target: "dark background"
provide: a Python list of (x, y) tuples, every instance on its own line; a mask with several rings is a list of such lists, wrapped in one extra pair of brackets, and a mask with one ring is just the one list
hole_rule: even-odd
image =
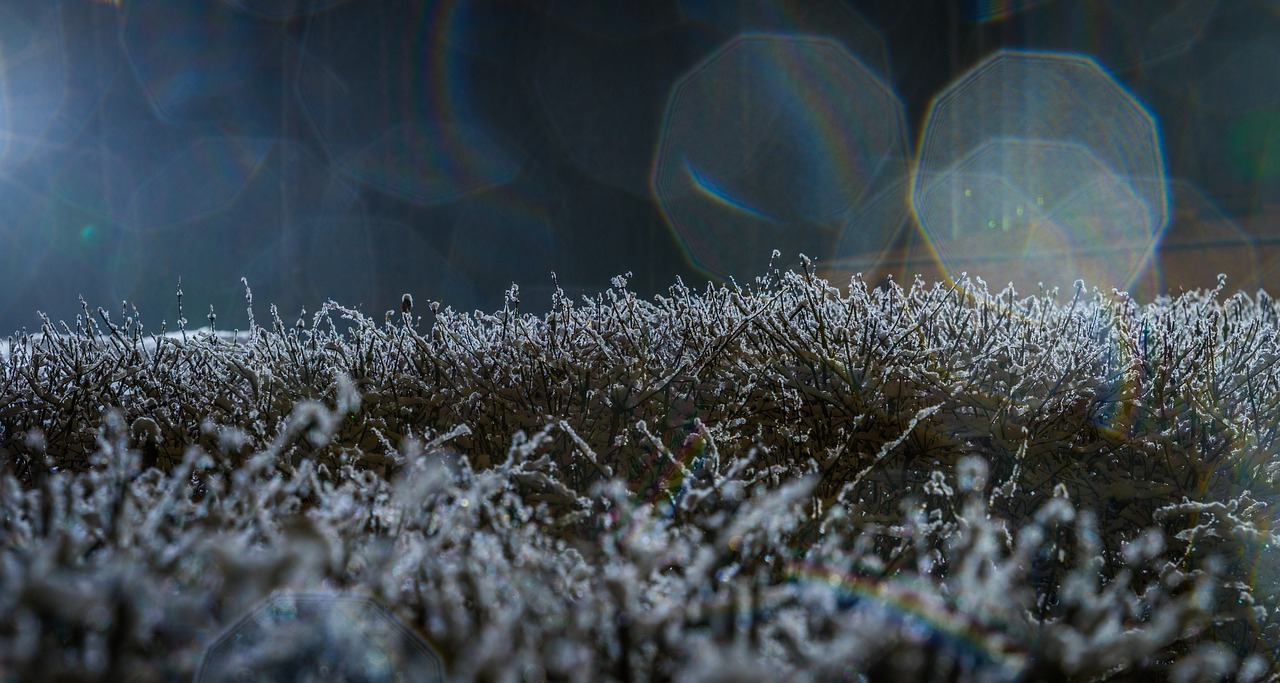
[[(502, 308), (504, 290), (518, 282), (522, 312), (548, 309), (553, 273), (572, 296), (600, 293), (615, 275), (632, 272), (629, 286), (647, 296), (666, 292), (679, 275), (690, 286), (761, 275), (775, 247), (788, 267), (802, 250), (826, 266), (894, 257), (868, 253), (914, 240), (920, 229), (909, 213), (871, 228), (830, 218), (830, 201), (855, 212), (869, 195), (835, 197), (843, 149), (900, 148), (906, 165), (919, 149), (931, 100), (967, 71), (1001, 48), (1065, 51), (1094, 57), (1157, 121), (1170, 189), (1169, 243), (1192, 255), (1228, 245), (1234, 283), (1247, 287), (1270, 282), (1271, 217), (1280, 191), (1280, 2), (1262, 0), (973, 2), (933, 0), (462, 0), (395, 2), (351, 0), (120, 0), (4, 0), (0, 13), (0, 333), (39, 326), (37, 310), (67, 321), (79, 314), (78, 296), (119, 316), (122, 300), (134, 305), (149, 330), (176, 323), (178, 278), (190, 326), (204, 325), (212, 304), (221, 329), (248, 325), (241, 276), (249, 279), (260, 324), (276, 302), (286, 323), (330, 297), (379, 318), (407, 293), (462, 310)], [(675, 86), (742, 35), (827, 37), (817, 53), (793, 47), (771, 52), (780, 70), (715, 84), (679, 126), (667, 110)], [(751, 170), (733, 192), (707, 177), (702, 205), (663, 204), (655, 177), (664, 143)], [(778, 232), (716, 233), (706, 216), (733, 210), (765, 215)], [(864, 80), (814, 72), (814, 56), (833, 45), (849, 54), (827, 60)], [(865, 132), (871, 121), (894, 121), (893, 96), (901, 103), (901, 141)], [(869, 119), (849, 119), (850, 101)], [(1216, 268), (1182, 277), (1214, 279)], [(867, 73), (888, 88), (867, 88)]]

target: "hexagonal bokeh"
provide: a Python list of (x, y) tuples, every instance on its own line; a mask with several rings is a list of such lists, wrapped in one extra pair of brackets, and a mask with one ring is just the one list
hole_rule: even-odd
[(279, 117), (281, 93), (286, 91), (278, 56), (289, 40), (277, 28), (219, 2), (175, 3), (164, 0), (136, 0), (126, 4), (120, 35), (133, 73), (157, 116), (164, 121), (185, 125), (200, 124), (222, 133), (232, 132), (240, 135), (278, 133), (282, 124)]
[(255, 175), (274, 142), (267, 138), (215, 137), (195, 140), (139, 182), (132, 198), (132, 220), (139, 228), (152, 229), (178, 225), (219, 210), (234, 200)]
[(1280, 68), (1280, 52), (1272, 37), (1242, 43), (1210, 43), (1198, 52), (1198, 59), (1184, 58), (1159, 75), (1182, 88), (1170, 104), (1178, 107), (1177, 116), (1186, 131), (1179, 171), (1203, 177), (1202, 187), (1229, 212), (1240, 215), (1257, 214), (1280, 202), (1280, 108), (1280, 79), (1275, 70)]
[(888, 50), (884, 36), (849, 3), (842, 0), (679, 0), (681, 14), (691, 25), (704, 29), (721, 41), (748, 34), (800, 35), (829, 38), (838, 42), (887, 83), (892, 82)]
[(506, 68), (520, 69), (534, 60), (537, 40), (522, 40), (530, 35), (530, 27), (543, 25), (546, 20), (542, 9), (529, 2), (512, 3), (508, 0), (451, 0), (441, 5), (441, 10), (435, 21), (439, 24), (440, 39), (451, 47), (471, 57)]
[[(404, 259), (418, 251), (389, 260), (376, 258), (380, 249), (392, 254), (404, 253), (403, 240), (372, 230), (357, 189), (307, 146), (282, 140), (236, 139), (201, 140), (148, 163), (143, 181), (134, 186), (131, 222), (142, 238), (135, 270), (145, 275), (146, 286), (126, 296), (147, 311), (173, 311), (173, 286), (180, 276), (188, 300), (215, 306), (220, 322), (232, 327), (245, 321), (242, 276), (249, 278), (261, 314), (264, 303), (274, 303), (290, 315), (304, 306), (313, 311), (330, 296), (359, 296), (361, 302), (382, 305), (381, 299), (397, 299), (404, 290), (379, 296), (377, 286), (409, 287), (411, 282), (428, 276), (411, 269), (392, 272), (391, 267), (406, 267)], [(323, 289), (315, 286), (321, 273), (331, 279)], [(331, 266), (344, 255), (349, 260), (346, 268)], [(404, 283), (392, 286), (387, 283), (398, 276)]]
[[(480, 120), (468, 86), (468, 57), (439, 36), (431, 2), (349, 13), (343, 7), (312, 15), (307, 25), (297, 87), (304, 112), (339, 169), (354, 180), (393, 196), (420, 204), (442, 203), (513, 179), (520, 169), (520, 161), (506, 151)], [(385, 38), (370, 49), (366, 37), (377, 34)]]
[[(494, 310), (502, 305), (504, 291), (511, 282), (518, 283), (523, 294), (537, 287), (551, 285), (551, 273), (558, 270), (562, 282), (573, 276), (556, 262), (564, 263), (565, 248), (556, 232), (554, 215), (558, 208), (544, 183), (522, 179), (517, 182), (479, 194), (460, 203), (444, 259), (460, 277), (475, 283), (482, 310)], [(528, 299), (522, 310), (528, 310), (545, 302)], [(445, 299), (457, 308), (462, 302), (452, 299)]]
[(79, 309), (77, 301), (80, 295), (94, 296), (94, 304), (107, 305), (120, 302), (121, 294), (137, 283), (141, 271), (139, 235), (127, 225), (111, 219), (108, 215), (63, 201), (43, 186), (31, 187), (0, 178), (0, 287), (6, 294), (0, 306), (0, 315), (24, 321), (35, 320), (33, 311), (43, 311), (56, 320), (72, 320)]
[(442, 659), (425, 641), (373, 598), (347, 594), (276, 592), (228, 628), (205, 649), (195, 680), (209, 683), (225, 681), (348, 680), (444, 681)]
[(612, 0), (606, 3), (595, 0), (537, 0), (551, 17), (608, 40), (621, 41), (631, 40), (667, 29), (677, 24), (682, 20), (675, 0)]
[(928, 117), (912, 198), (919, 223), (949, 278), (964, 272), (981, 277), (998, 290), (1011, 281), (1022, 291), (1034, 291), (1037, 284), (1069, 286), (1078, 278), (1107, 292), (1112, 286), (1126, 290), (1143, 269), (1168, 219), (1168, 198), (1159, 140), (1153, 118), (1093, 61), (1079, 56), (1001, 51), (949, 86), (935, 101)]
[(1000, 2), (993, 2), (989, 0), (962, 0), (961, 4), (963, 16), (969, 21), (975, 23), (982, 23), (1002, 21), (1039, 5), (1043, 4), (1048, 0), (1004, 0)]
[(130, 200), (137, 174), (131, 160), (108, 145), (97, 147), (69, 147), (46, 154), (29, 178), (31, 183), (59, 201), (87, 212), (99, 214), (126, 224), (130, 218)]
[[(905, 129), (901, 103), (888, 85), (833, 39), (801, 36), (747, 35), (733, 40), (688, 73), (672, 90), (653, 172), (653, 190), (692, 265), (721, 278), (754, 276), (776, 248), (795, 264), (799, 252), (825, 259), (848, 223), (904, 176), (907, 167)], [(872, 243), (887, 243), (894, 235), (885, 225), (864, 225)]]
[(1237, 221), (1225, 213), (1195, 185), (1185, 180), (1172, 180), (1169, 186), (1174, 211), (1160, 247), (1158, 278), (1148, 289), (1151, 294), (1139, 300), (1151, 300), (1156, 293), (1175, 295), (1179, 292), (1215, 286), (1218, 273), (1225, 274), (1230, 288), (1252, 293), (1261, 285), (1263, 251)]
[[(1074, 0), (1070, 2), (1044, 2), (1022, 8), (1018, 21), (1022, 44), (1029, 49), (1080, 53), (1089, 55), (1112, 72), (1138, 71), (1185, 52), (1197, 44), (1220, 4), (1218, 0), (1164, 0), (1157, 2), (1142, 0)], [(1241, 5), (1245, 3), (1234, 1), (1228, 4)]]
[[(538, 102), (558, 142), (567, 150), (575, 164), (597, 180), (640, 196), (647, 196), (653, 142), (661, 125), (662, 103), (670, 87), (686, 66), (682, 37), (673, 33), (650, 35), (623, 42), (609, 39), (570, 26), (551, 24), (546, 30), (538, 49), (534, 84)], [(637, 72), (636, 63), (644, 63), (643, 74)]]
[(221, 0), (223, 3), (259, 17), (271, 20), (283, 20), (297, 17), (331, 8), (352, 0)]
[(65, 97), (67, 83), (60, 21), (55, 2), (42, 6), (34, 3), (23, 7), (8, 4), (0, 5), (0, 172), (5, 172), (17, 166), (40, 148), (49, 125)]
[(459, 308), (476, 300), (473, 283), (463, 275), (461, 267), (447, 259), (435, 242), (421, 227), (388, 220), (335, 220), (313, 221), (291, 241), (298, 249), (292, 260), (301, 265), (299, 283), (305, 306), (312, 307), (331, 299), (379, 320), (386, 310), (399, 310), (400, 297), (407, 292), (419, 300), (434, 299)]

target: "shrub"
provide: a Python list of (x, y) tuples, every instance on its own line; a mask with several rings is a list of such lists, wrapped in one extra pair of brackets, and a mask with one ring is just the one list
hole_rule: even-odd
[(769, 271), (751, 286), (685, 288), (644, 302), (615, 277), (613, 289), (576, 304), (557, 292), (546, 316), (521, 315), (515, 286), (501, 312), (462, 314), (429, 302), (425, 320), (414, 316), (411, 298), (379, 322), (332, 302), (289, 326), (272, 307), (270, 328), (251, 322), (246, 333), (203, 329), (146, 335), (135, 311), (114, 323), (104, 310), (8, 340), (0, 367), (0, 615), (0, 667), (21, 679), (164, 680), (192, 677), (205, 644), (258, 600), (278, 589), (323, 589), (375, 596), (432, 645), (456, 680), (1200, 680), (1277, 678), (1274, 500), (1280, 375), (1275, 303), (1263, 293), (1220, 300), (1222, 287), (1139, 306), (1123, 293), (991, 293), (980, 280), (871, 289), (855, 277), (844, 292), (814, 276), (806, 259), (802, 273)]

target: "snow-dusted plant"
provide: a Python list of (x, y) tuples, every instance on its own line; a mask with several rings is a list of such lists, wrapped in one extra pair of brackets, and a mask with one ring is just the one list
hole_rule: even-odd
[(617, 278), (612, 289), (576, 304), (557, 292), (546, 316), (520, 315), (514, 287), (502, 312), (463, 314), (430, 301), (417, 319), (411, 297), (381, 323), (333, 302), (287, 326), (273, 307), (270, 325), (241, 332), (179, 330), (148, 335), (127, 305), (116, 322), (104, 310), (8, 340), (0, 354), (0, 620), (0, 668), (23, 680), (172, 680), (192, 677), (205, 644), (265, 596), (280, 589), (344, 591), (376, 597), (439, 653), (452, 680), (1109, 680), (1274, 680), (1277, 676), (1275, 512), (1280, 385), (1276, 303), (1268, 297), (1196, 292), (1140, 306), (1122, 293), (990, 293), (981, 281), (869, 288), (857, 277), (841, 290), (816, 277), (807, 260), (801, 273), (770, 270), (751, 286), (684, 287), (646, 302)]

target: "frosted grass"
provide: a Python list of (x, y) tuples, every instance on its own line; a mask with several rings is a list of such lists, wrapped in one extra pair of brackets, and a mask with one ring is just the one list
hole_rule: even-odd
[(104, 312), (13, 339), (0, 374), (0, 612), (0, 666), (20, 679), (189, 680), (205, 644), (259, 600), (278, 590), (346, 591), (375, 597), (440, 653), (450, 680), (1112, 680), (1263, 680), (1277, 675), (1275, 498), (1280, 394), (1275, 303), (1267, 295), (1222, 297), (1220, 288), (1139, 306), (1122, 293), (990, 293), (980, 280), (869, 289), (857, 277), (842, 291), (815, 277), (807, 260), (803, 273), (769, 271), (750, 286), (687, 288), (645, 302), (616, 277), (612, 289), (575, 303), (557, 291), (546, 316), (521, 315), (516, 287), (500, 312), (462, 314), (432, 302), (371, 318), (332, 302), (291, 325), (272, 314), (249, 331), (145, 334), (132, 314), (113, 324)]

